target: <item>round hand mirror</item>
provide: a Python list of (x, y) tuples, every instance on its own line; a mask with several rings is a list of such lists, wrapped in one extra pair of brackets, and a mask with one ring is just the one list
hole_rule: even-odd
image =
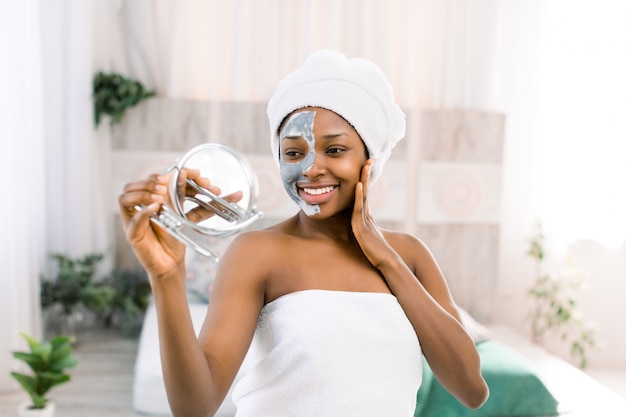
[[(169, 195), (172, 205), (163, 204), (161, 210), (150, 219), (162, 227), (179, 240), (205, 256), (216, 257), (205, 242), (207, 236), (227, 236), (235, 233), (248, 226), (263, 215), (255, 208), (258, 191), (258, 182), (254, 172), (243, 155), (224, 145), (211, 143), (195, 146), (184, 155), (168, 170), (171, 174), (169, 188)], [(219, 187), (219, 192), (215, 191), (215, 186)]]

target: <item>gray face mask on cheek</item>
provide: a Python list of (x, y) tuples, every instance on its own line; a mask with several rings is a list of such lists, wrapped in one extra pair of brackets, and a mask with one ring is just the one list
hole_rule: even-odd
[(301, 137), (307, 142), (309, 152), (302, 160), (295, 163), (287, 163), (283, 161), (282, 150), (279, 158), (280, 172), (283, 184), (290, 198), (297, 203), (306, 215), (311, 216), (320, 212), (319, 206), (306, 203), (299, 197), (296, 185), (297, 181), (305, 181), (304, 173), (311, 168), (315, 159), (315, 138), (313, 132), (314, 120), (316, 113), (315, 111), (304, 111), (292, 115), (287, 121), (280, 135), (279, 139), (281, 148), (284, 140), (291, 140), (284, 138), (291, 137)]

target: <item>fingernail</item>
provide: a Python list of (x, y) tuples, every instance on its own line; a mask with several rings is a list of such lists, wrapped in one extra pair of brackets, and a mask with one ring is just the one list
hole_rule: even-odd
[(163, 196), (158, 194), (151, 194), (151, 199), (156, 202), (162, 202), (163, 200)]
[(155, 191), (159, 192), (163, 192), (166, 191), (166, 187), (164, 185), (158, 184), (155, 187)]
[(155, 202), (153, 203), (152, 203), (145, 207), (150, 212), (156, 213), (159, 209), (160, 207), (160, 203)]

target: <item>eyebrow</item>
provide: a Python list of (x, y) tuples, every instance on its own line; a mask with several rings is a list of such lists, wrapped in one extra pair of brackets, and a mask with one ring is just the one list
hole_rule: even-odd
[(301, 135), (288, 135), (281, 138), (284, 139), (292, 139), (290, 140), (303, 139), (304, 137), (304, 135), (300, 134)]
[(331, 133), (317, 137), (315, 138), (317, 139), (325, 144), (332, 143), (333, 141), (337, 141), (337, 144), (342, 144), (347, 143), (345, 142), (349, 140), (349, 134), (345, 132), (341, 132), (337, 133)]
[(321, 139), (327, 139), (325, 140), (334, 139), (342, 136), (346, 136), (349, 134), (345, 132), (339, 132), (337, 133), (332, 133), (321, 136)]
[[(328, 140), (335, 139), (342, 136), (346, 136), (349, 134), (346, 132), (341, 132), (337, 133), (332, 133), (324, 135), (320, 137), (319, 138), (320, 139)], [(301, 139), (305, 136), (301, 134), (297, 134), (299, 135), (288, 135), (281, 138), (284, 139), (289, 139), (294, 140)]]

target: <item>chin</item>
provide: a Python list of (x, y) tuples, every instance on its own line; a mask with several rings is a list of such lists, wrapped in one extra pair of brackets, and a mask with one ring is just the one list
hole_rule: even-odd
[(321, 210), (320, 206), (316, 205), (311, 205), (306, 203), (301, 200), (298, 203), (298, 205), (303, 212), (309, 217), (311, 217), (316, 216), (321, 214)]

